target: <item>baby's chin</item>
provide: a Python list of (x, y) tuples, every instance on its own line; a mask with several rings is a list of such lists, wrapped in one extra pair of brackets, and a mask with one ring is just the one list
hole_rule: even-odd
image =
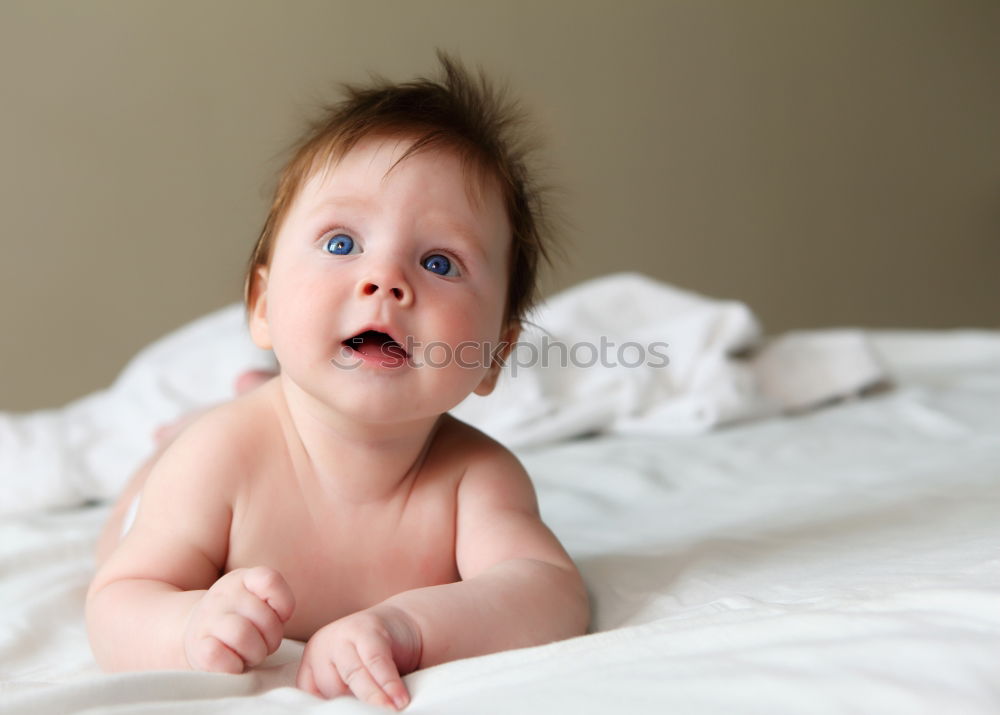
[(363, 386), (356, 385), (351, 388), (342, 388), (320, 399), (342, 418), (375, 426), (403, 425), (409, 423), (419, 423), (434, 419), (455, 407), (462, 399), (441, 399), (440, 394), (431, 400), (420, 398), (394, 386), (384, 384), (391, 381), (373, 380), (374, 384)]
[(438, 379), (428, 381), (428, 374), (420, 374), (420, 368), (407, 367), (384, 370), (372, 370), (361, 368), (354, 370), (342, 370), (332, 366), (326, 374), (294, 375), (292, 370), (286, 370), (284, 375), (292, 392), (305, 392), (315, 401), (332, 411), (337, 418), (383, 426), (427, 422), (453, 409), (472, 393), (481, 377), (477, 375), (452, 375), (450, 380), (441, 375)]

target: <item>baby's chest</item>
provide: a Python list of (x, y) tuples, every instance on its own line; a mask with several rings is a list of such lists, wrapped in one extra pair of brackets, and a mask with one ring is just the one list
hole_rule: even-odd
[(243, 515), (235, 515), (226, 570), (261, 565), (269, 566), (279, 571), (290, 585), (296, 600), (296, 609), (286, 628), (286, 637), (307, 640), (319, 628), (339, 618), (378, 603), (402, 591), (457, 581), (459, 577), (455, 561), (454, 505), (442, 500), (425, 499), (409, 504), (404, 512), (379, 515), (343, 512), (325, 514), (313, 505), (268, 502), (246, 505)]

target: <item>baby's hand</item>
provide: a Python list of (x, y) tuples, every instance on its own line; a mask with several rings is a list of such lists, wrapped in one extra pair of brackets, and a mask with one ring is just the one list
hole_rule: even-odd
[(239, 673), (260, 663), (280, 646), (284, 631), (284, 623), (288, 621), (295, 608), (294, 596), (285, 579), (275, 570), (265, 567), (235, 569), (222, 577), (205, 593), (192, 611), (184, 635), (184, 646), (187, 659), (193, 669), (216, 672)]
[(316, 632), (306, 645), (296, 679), (297, 687), (322, 697), (330, 698), (349, 693), (368, 703), (402, 709), (409, 701), (409, 695), (399, 675), (417, 669), (421, 653), (421, 638), (418, 627), (409, 616), (397, 608), (381, 605), (337, 620)]

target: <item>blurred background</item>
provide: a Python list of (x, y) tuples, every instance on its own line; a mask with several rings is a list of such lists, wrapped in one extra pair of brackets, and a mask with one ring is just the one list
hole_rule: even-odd
[(605, 272), (637, 270), (701, 294), (747, 302), (771, 335), (791, 329), (848, 326), (910, 328), (1000, 327), (1000, 7), (995, 0), (612, 0), (395, 1), (289, 0), (4, 0), (0, 5), (0, 205), (4, 214), (0, 279), (0, 410), (53, 407), (107, 385), (137, 349), (186, 322), (240, 298), (243, 271), (286, 149), (341, 81), (362, 81), (372, 72), (400, 80), (435, 71), (437, 46), (509, 84), (534, 118), (546, 150), (539, 156), (547, 181), (557, 186), (567, 260), (543, 277), (546, 294)]

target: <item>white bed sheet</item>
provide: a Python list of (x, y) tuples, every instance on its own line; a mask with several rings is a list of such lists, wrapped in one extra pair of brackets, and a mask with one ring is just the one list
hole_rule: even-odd
[[(520, 452), (537, 484), (543, 515), (578, 561), (594, 600), (594, 633), (569, 641), (449, 663), (409, 675), (412, 713), (869, 713), (995, 713), (1000, 711), (1000, 331), (924, 332), (868, 331), (898, 385), (889, 391), (798, 416), (769, 419), (690, 436), (591, 438)], [(241, 676), (170, 672), (103, 675), (91, 659), (83, 623), (84, 593), (93, 568), (91, 550), (107, 506), (6, 517), (0, 527), (0, 712), (277, 713), (380, 712), (347, 697), (326, 703), (291, 687), (299, 644), (288, 640), (264, 668)]]

